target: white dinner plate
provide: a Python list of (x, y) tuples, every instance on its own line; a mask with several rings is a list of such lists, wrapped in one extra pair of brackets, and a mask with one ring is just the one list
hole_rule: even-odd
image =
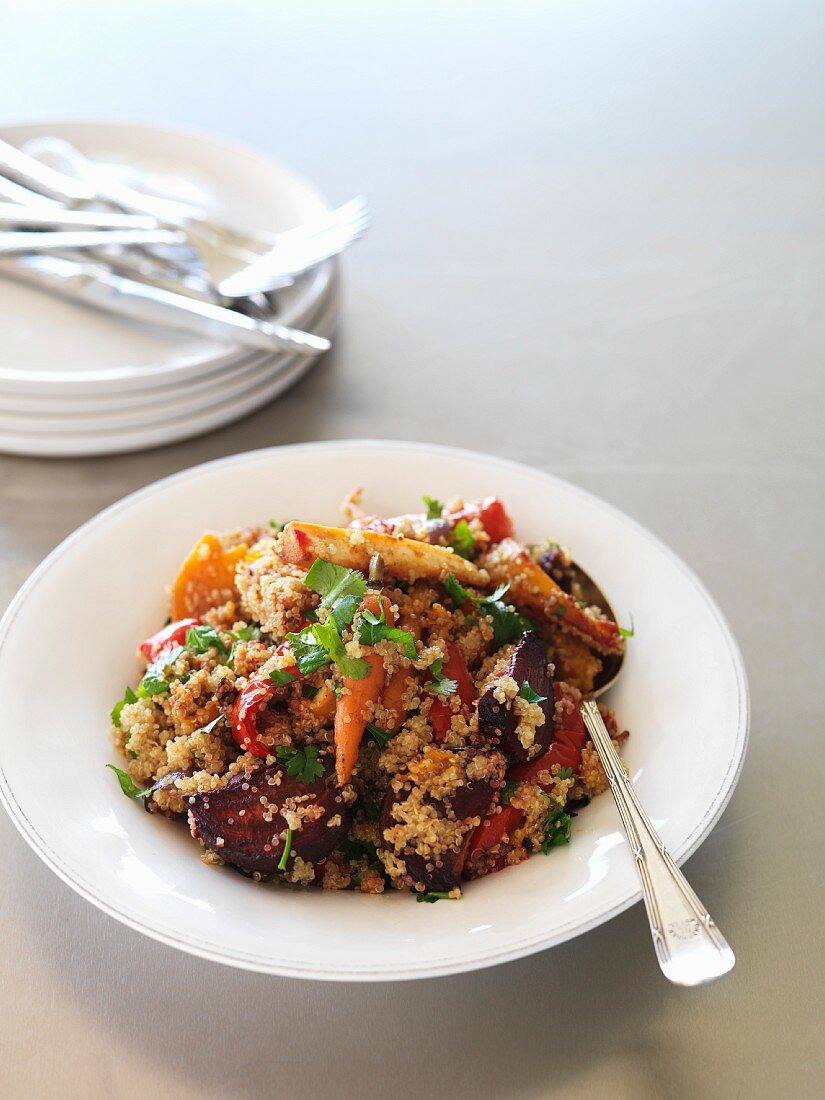
[[(0, 692), (5, 708), (0, 733), (0, 793), (18, 829), (42, 859), (75, 890), (118, 920), (171, 946), (233, 966), (303, 978), (365, 981), (432, 977), (493, 965), (556, 945), (617, 915), (640, 897), (635, 870), (609, 794), (594, 800), (574, 821), (572, 844), (466, 886), (462, 900), (421, 906), (406, 894), (367, 895), (255, 885), (229, 869), (206, 868), (184, 825), (148, 813), (121, 793), (106, 763), (115, 760), (108, 735), (108, 709), (138, 677), (135, 646), (166, 617), (164, 589), (202, 530), (239, 527), (274, 516), (335, 523), (341, 499), (356, 486), (365, 486), (364, 506), (384, 515), (414, 510), (423, 495), (501, 495), (526, 541), (552, 535), (566, 544), (602, 584), (622, 617), (636, 621), (624, 675), (608, 699), (632, 734), (623, 752), (641, 799), (675, 858), (682, 862), (706, 837), (728, 801), (741, 769), (748, 734), (748, 693), (740, 654), (717, 606), (690, 570), (648, 531), (607, 503), (553, 476), (497, 458), (430, 445), (377, 441), (353, 441), (292, 446), (247, 453), (199, 466), (151, 485), (105, 510), (59, 545), (23, 586), (0, 625)], [(71, 639), (43, 677), (42, 639)], [(106, 608), (104, 628), (89, 608)]]
[[(38, 431), (0, 430), (0, 451), (15, 454), (46, 457), (69, 457), (124, 453), (168, 444), (197, 436), (233, 422), (268, 403), (291, 386), (317, 363), (317, 359), (304, 356), (290, 356), (281, 358), (264, 358), (259, 365), (260, 375), (234, 393), (212, 401), (199, 412), (185, 404), (177, 408), (172, 416), (155, 414), (138, 426), (129, 428), (108, 425), (91, 429)], [(338, 319), (340, 301), (335, 293), (325, 304), (313, 327), (318, 335), (332, 337)]]
[[(34, 443), (42, 435), (96, 436), (101, 433), (129, 431), (158, 426), (167, 422), (221, 408), (263, 386), (296, 361), (295, 355), (260, 352), (244, 357), (238, 364), (223, 367), (200, 386), (197, 381), (162, 389), (160, 399), (153, 393), (133, 395), (131, 402), (120, 407), (99, 406), (88, 397), (84, 403), (73, 402), (68, 406), (53, 412), (8, 409), (4, 400), (0, 399), (0, 440), (5, 433), (32, 436)], [(337, 276), (323, 300), (316, 304), (305, 320), (307, 325), (318, 335), (331, 336), (341, 307)]]
[[(0, 296), (0, 321), (4, 344), (0, 380), (3, 390), (25, 393), (98, 393), (122, 388), (132, 390), (195, 375), (239, 356), (236, 346), (138, 323), (81, 306), (5, 278)], [(130, 123), (57, 120), (0, 127), (0, 137), (18, 146), (37, 136), (52, 135), (67, 139), (93, 158), (113, 165), (132, 165), (153, 174), (160, 190), (179, 195), (185, 180), (189, 195), (236, 225), (277, 232), (318, 216), (329, 207), (314, 185), (262, 153), (223, 138), (171, 128)], [(292, 325), (326, 294), (336, 264), (332, 260), (299, 279), (294, 286), (279, 293), (279, 321)]]

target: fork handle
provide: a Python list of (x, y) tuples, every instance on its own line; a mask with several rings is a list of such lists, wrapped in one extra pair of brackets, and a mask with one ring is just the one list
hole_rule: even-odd
[(637, 868), (657, 959), (665, 976), (676, 984), (690, 986), (712, 981), (730, 971), (735, 963), (735, 955), (709, 914), (675, 863), (642, 807), (602, 719), (595, 701), (587, 700), (579, 704), (583, 719), (603, 765)]

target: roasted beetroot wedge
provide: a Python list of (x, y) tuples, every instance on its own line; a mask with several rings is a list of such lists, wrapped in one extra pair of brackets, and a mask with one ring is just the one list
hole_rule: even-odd
[(347, 833), (352, 817), (339, 789), (320, 778), (307, 785), (288, 775), (284, 768), (277, 764), (237, 775), (224, 787), (215, 791), (193, 796), (188, 805), (190, 828), (194, 837), (201, 840), (228, 863), (246, 872), (270, 873), (276, 870), (283, 854), (288, 823), (282, 815), (283, 809), (301, 818), (300, 828), (293, 829), (291, 853), (308, 862), (317, 862), (329, 855)]
[[(429, 748), (422, 756), (410, 762), (409, 771), (392, 782), (384, 799), (379, 824), (382, 847), (404, 864), (409, 881), (429, 891), (448, 892), (460, 884), (469, 841), (479, 820), (488, 812), (497, 790), (503, 785), (506, 760), (500, 752), (482, 753)], [(404, 823), (424, 815), (430, 822), (426, 838), (418, 831), (404, 830)]]
[[(479, 733), (488, 744), (499, 745), (513, 763), (523, 762), (545, 752), (553, 738), (553, 721), (554, 707), (553, 682), (548, 672), (547, 656), (543, 646), (535, 634), (527, 632), (514, 650), (507, 667), (500, 676), (488, 686), (478, 701), (478, 715)], [(502, 702), (496, 696), (502, 680), (509, 677), (522, 692), (525, 682), (536, 696), (543, 697), (539, 705), (544, 714), (545, 721), (533, 730), (533, 740), (525, 745), (517, 732), (519, 721), (514, 700), (508, 699)]]

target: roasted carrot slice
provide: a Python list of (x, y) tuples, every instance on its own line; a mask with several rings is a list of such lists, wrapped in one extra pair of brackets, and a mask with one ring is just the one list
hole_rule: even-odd
[(451, 573), (463, 584), (484, 588), (488, 583), (488, 576), (475, 565), (446, 548), (380, 532), (329, 527), (293, 521), (284, 528), (277, 547), (279, 554), (284, 561), (306, 567), (318, 558), (367, 573), (372, 556), (377, 553), (382, 557), (386, 574), (411, 580), (422, 578), (437, 580)]
[(173, 619), (178, 620), (190, 616), (200, 616), (210, 609), (238, 596), (235, 586), (235, 573), (238, 562), (248, 553), (248, 546), (244, 543), (226, 549), (214, 533), (206, 533), (196, 544), (182, 565), (171, 589), (171, 614)]
[(529, 613), (560, 625), (586, 640), (589, 645), (603, 653), (615, 653), (623, 651), (624, 641), (615, 622), (592, 618), (532, 559), (524, 546), (507, 537), (485, 554), (481, 560), (494, 583), (510, 582), (508, 597), (517, 606)]
[[(380, 698), (384, 687), (386, 676), (382, 657), (375, 652), (364, 657), (370, 666), (369, 674), (361, 679), (344, 678), (342, 694), (336, 705), (334, 725), (334, 738), (336, 758), (336, 773), (338, 782), (341, 786), (348, 781), (357, 762), (360, 745), (369, 716), (370, 707)], [(389, 599), (374, 592), (367, 592), (359, 608), (378, 615), (382, 606), (388, 625), (394, 625), (395, 618)]]

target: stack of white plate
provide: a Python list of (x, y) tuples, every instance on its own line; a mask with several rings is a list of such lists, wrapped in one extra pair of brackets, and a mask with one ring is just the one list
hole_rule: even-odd
[[(58, 298), (37, 289), (4, 279), (0, 283), (0, 328), (3, 350), (0, 360), (0, 450), (24, 455), (78, 456), (139, 450), (192, 437), (236, 420), (268, 402), (296, 381), (316, 360), (283, 353), (258, 352), (152, 326), (141, 325)], [(36, 136), (51, 134), (66, 138), (96, 160), (134, 167), (153, 176), (158, 190), (186, 197), (221, 212), (235, 224), (277, 232), (318, 216), (328, 204), (308, 182), (255, 151), (220, 139), (171, 130), (121, 124), (47, 123), (2, 127), (0, 135), (17, 146)], [(287, 325), (329, 337), (335, 328), (340, 305), (340, 278), (337, 261), (328, 261), (277, 294), (277, 319)]]

